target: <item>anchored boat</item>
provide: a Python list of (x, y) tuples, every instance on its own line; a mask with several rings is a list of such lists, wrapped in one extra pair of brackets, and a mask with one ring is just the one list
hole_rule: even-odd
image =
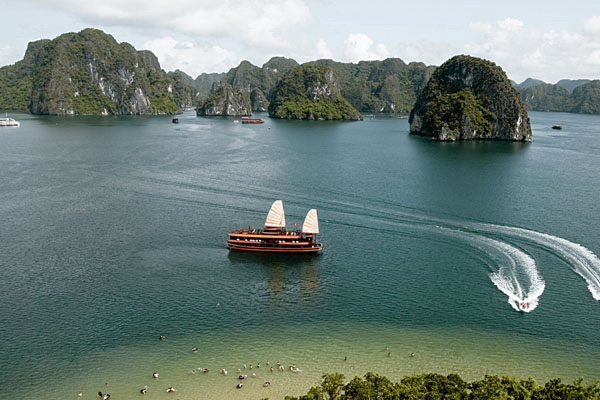
[(264, 121), (260, 118), (254, 118), (246, 117), (242, 117), (240, 121), (244, 124), (262, 124)]
[(11, 118), (6, 115), (5, 116), (5, 117), (0, 118), (0, 126), (16, 126), (16, 127), (20, 126), (20, 123), (12, 118)]
[(317, 209), (312, 209), (308, 211), (301, 230), (287, 230), (285, 227), (285, 214), (282, 200), (277, 200), (272, 205), (267, 216), (263, 229), (239, 229), (228, 234), (227, 245), (229, 249), (234, 250), (257, 252), (300, 253), (317, 253), (322, 250), (323, 245), (317, 242), (317, 235), (319, 232)]

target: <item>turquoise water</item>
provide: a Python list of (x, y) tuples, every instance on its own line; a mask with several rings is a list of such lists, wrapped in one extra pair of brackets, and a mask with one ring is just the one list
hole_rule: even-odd
[[(140, 387), (149, 386), (148, 398), (174, 397), (163, 390), (174, 385), (177, 399), (276, 398), (305, 392), (325, 372), (343, 372), (348, 378), (371, 370), (395, 378), (422, 372), (458, 373), (469, 380), (496, 373), (545, 380), (552, 377), (597, 379), (600, 374), (600, 307), (596, 282), (600, 274), (600, 244), (598, 201), (600, 197), (600, 117), (557, 113), (531, 113), (534, 143), (439, 143), (408, 135), (408, 121), (383, 116), (356, 123), (279, 121), (267, 119), (264, 125), (250, 126), (185, 113), (175, 126), (168, 117), (70, 118), (17, 115), (21, 128), (0, 130), (0, 336), (0, 398), (73, 398), (96, 399), (98, 390), (111, 393), (111, 398), (137, 398)], [(262, 224), (272, 200), (283, 199), (289, 227), (301, 222), (309, 208), (318, 208), (325, 252), (319, 256), (279, 256), (230, 253), (224, 244), (228, 230)], [(269, 372), (268, 366), (296, 364), (302, 372)], [(236, 390), (238, 369), (249, 375), (244, 389)], [(555, 123), (565, 126), (561, 132), (549, 129)], [(191, 373), (195, 368), (209, 368), (209, 373)], [(515, 311), (525, 301), (529, 312)]]

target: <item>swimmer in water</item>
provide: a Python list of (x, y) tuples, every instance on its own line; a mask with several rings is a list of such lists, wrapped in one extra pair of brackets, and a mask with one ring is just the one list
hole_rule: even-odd
[(271, 383), (268, 381), (267, 381), (263, 383), (263, 387), (267, 387), (270, 386)]
[(145, 388), (140, 389), (140, 393), (142, 394), (146, 394), (147, 392), (147, 388), (143, 387)]
[(167, 393), (175, 392), (175, 389), (172, 387), (168, 387), (166, 390)]
[(235, 386), (239, 389), (241, 389), (243, 386), (243, 382), (241, 381)]
[(159, 374), (156, 372), (155, 371), (152, 375), (152, 377), (156, 379), (157, 378), (159, 377)]

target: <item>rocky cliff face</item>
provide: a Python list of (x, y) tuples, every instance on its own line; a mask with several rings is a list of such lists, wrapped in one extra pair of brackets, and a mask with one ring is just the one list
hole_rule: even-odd
[(78, 33), (66, 33), (52, 40), (43, 40), (30, 43), (20, 69), (29, 72), (24, 80), (30, 83), (31, 92), (23, 94), (22, 104), (27, 104), (30, 112), (37, 114), (72, 115), (87, 114), (155, 114), (174, 113), (180, 110), (173, 97), (173, 82), (161, 68), (156, 57), (150, 51), (137, 51), (127, 43), (117, 43), (113, 37), (95, 29), (86, 29)]
[(417, 96), (422, 90), (436, 67), (414, 62), (407, 64), (399, 58), (390, 58), (380, 61), (362, 61), (358, 63), (342, 63), (331, 60), (319, 60), (314, 63), (331, 67), (338, 79), (341, 93), (355, 108), (362, 112), (408, 113), (413, 106)]
[(250, 93), (250, 98), (252, 111), (263, 112), (268, 112), (269, 101), (261, 90), (255, 87)]
[(197, 115), (202, 116), (244, 116), (251, 115), (252, 109), (249, 93), (245, 89), (238, 87), (233, 87), (225, 82), (214, 87), (212, 94), (197, 110)]
[(448, 141), (478, 139), (489, 139), (519, 141), (532, 141), (532, 134), (528, 116), (520, 96), (512, 86), (503, 70), (492, 62), (473, 57), (461, 55), (453, 57), (437, 69), (418, 98), (410, 115), (410, 133), (433, 137), (434, 139)]
[(332, 68), (313, 64), (306, 64), (294, 68), (279, 81), (273, 90), (269, 107), (270, 117), (290, 119), (336, 120), (361, 120), (362, 116), (341, 94), (335, 75)]
[(273, 57), (261, 67), (256, 66), (247, 61), (243, 61), (236, 67), (231, 69), (221, 81), (235, 87), (243, 88), (251, 95), (252, 111), (264, 112), (268, 109), (269, 102), (266, 95), (272, 90), (278, 80), (287, 72), (299, 64), (294, 60), (281, 57)]

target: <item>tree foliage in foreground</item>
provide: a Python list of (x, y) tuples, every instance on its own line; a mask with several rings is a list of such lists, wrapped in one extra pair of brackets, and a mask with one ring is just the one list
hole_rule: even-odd
[(595, 382), (587, 384), (580, 378), (571, 383), (562, 383), (560, 378), (553, 379), (541, 386), (531, 378), (521, 380), (506, 376), (487, 375), (482, 379), (471, 382), (467, 382), (457, 375), (424, 374), (405, 377), (399, 382), (393, 382), (386, 377), (368, 372), (364, 377), (356, 377), (344, 385), (345, 378), (344, 374), (323, 374), (321, 385), (311, 387), (307, 393), (298, 397), (286, 396), (284, 400), (589, 400), (600, 400), (600, 382)]

